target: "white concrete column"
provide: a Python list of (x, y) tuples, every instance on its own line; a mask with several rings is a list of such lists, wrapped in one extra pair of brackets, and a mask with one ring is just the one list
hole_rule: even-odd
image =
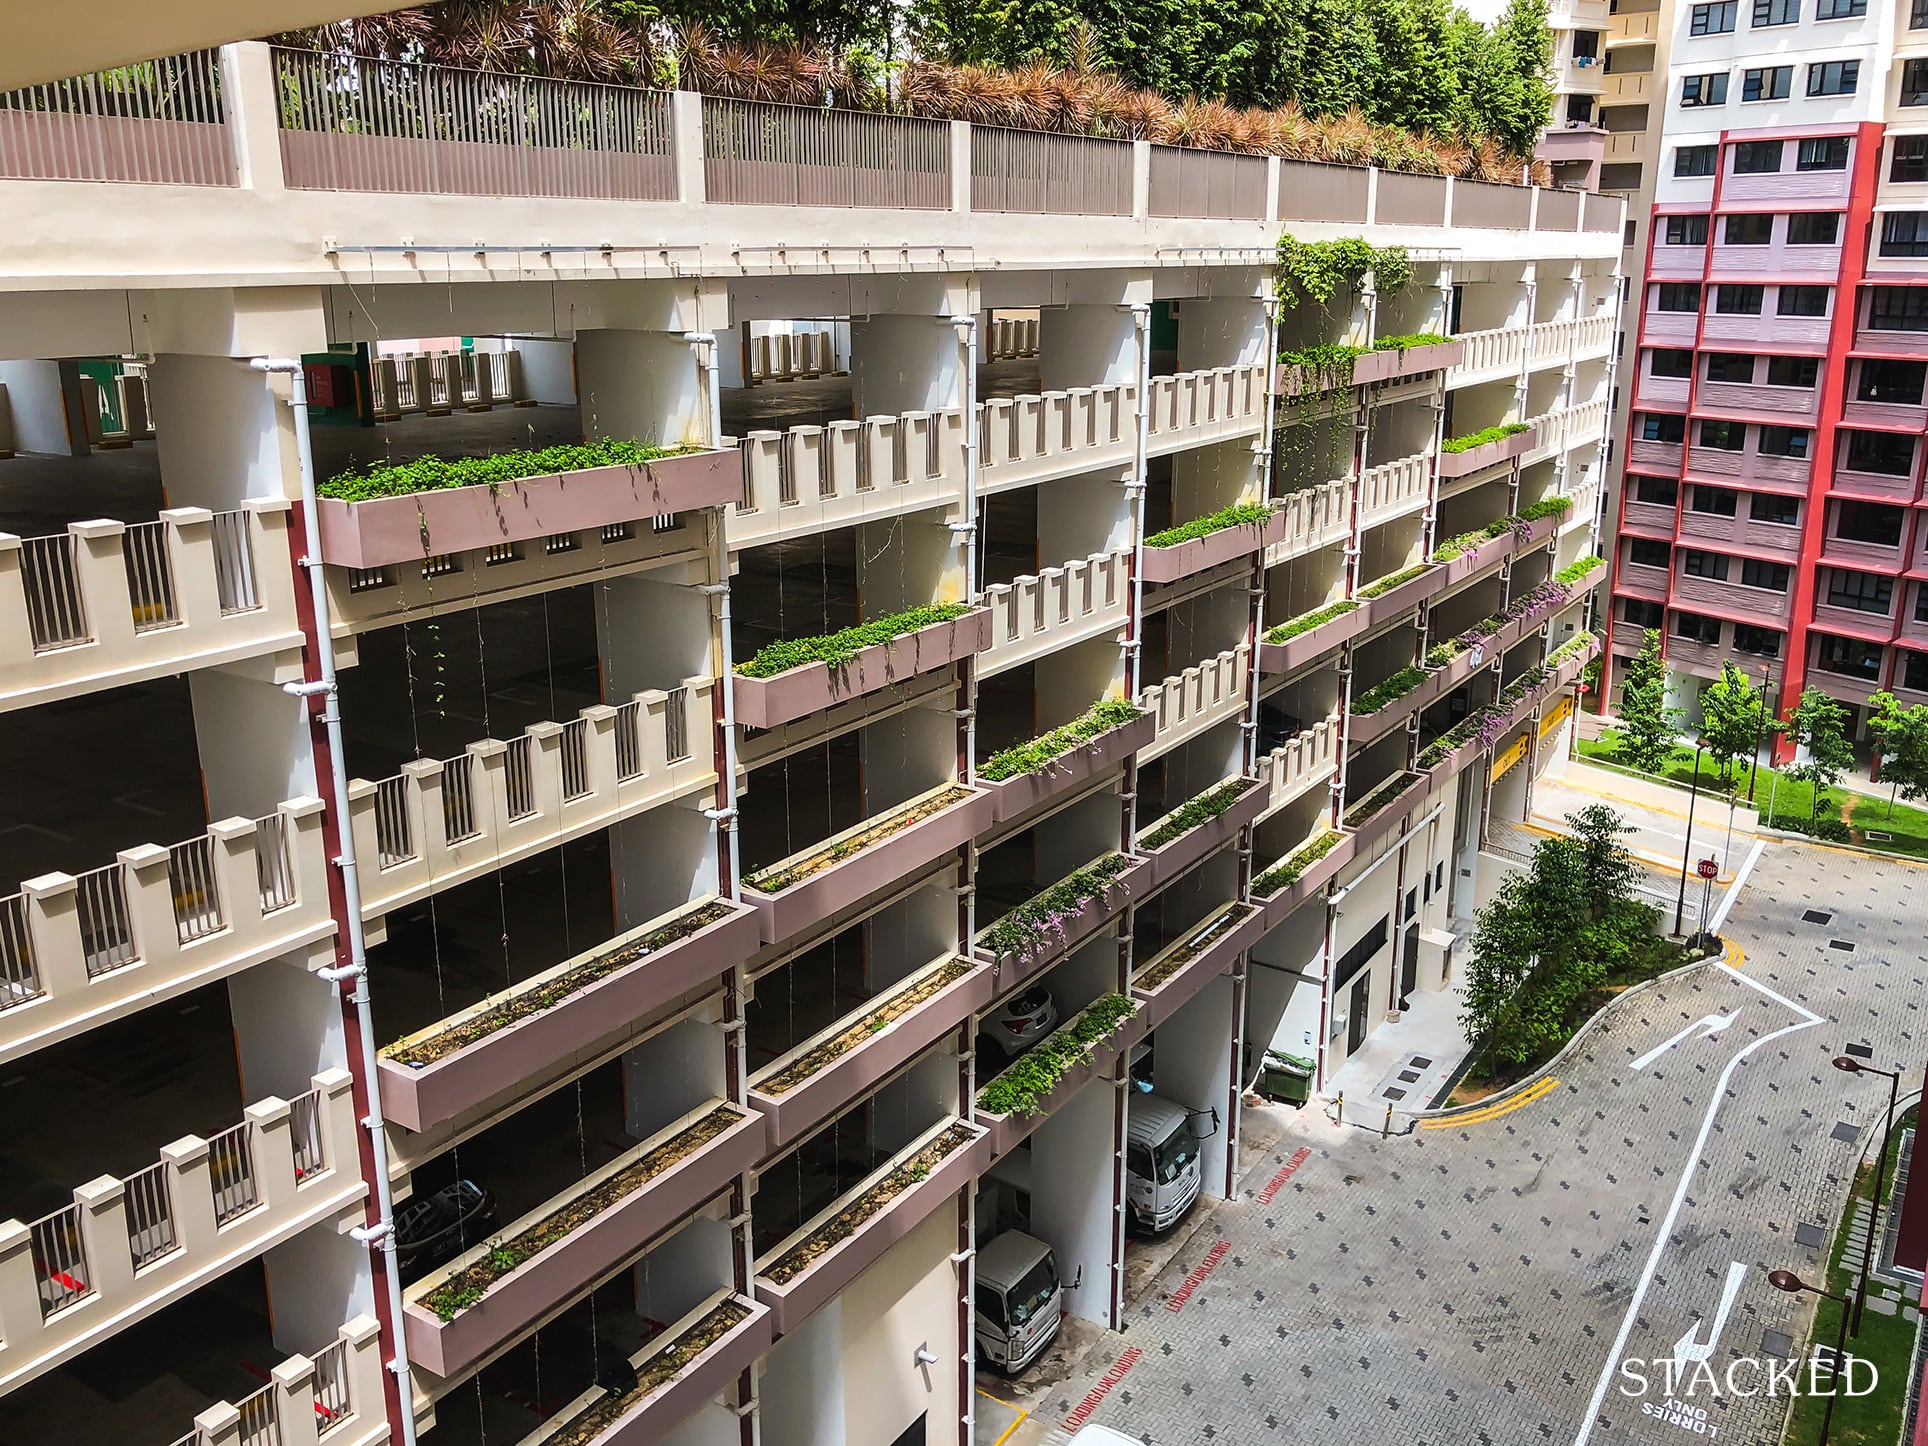
[[(375, 1308), (369, 1247), (331, 1230), (310, 1229), (271, 1249), (263, 1258), (274, 1303), (274, 1343), (280, 1350), (315, 1354), (335, 1340), (344, 1320), (371, 1316)], [(356, 1168), (352, 1157), (346, 1164), (350, 1170)], [(370, 1409), (367, 1403), (358, 1402), (358, 1409)]]
[(747, 324), (739, 322), (730, 326), (717, 328), (715, 332), (721, 388), (740, 389), (748, 385), (744, 352), (747, 341)]
[[(1212, 1197), (1224, 1197), (1228, 1178), (1226, 1149), (1232, 1100), (1233, 985), (1230, 976), (1220, 974), (1157, 1029), (1155, 1093), (1189, 1110), (1217, 1112), (1218, 1126), (1201, 1145), (1201, 1190)], [(1202, 1135), (1213, 1127), (1208, 1119), (1194, 1122)], [(1129, 1091), (1127, 1110), (1138, 1095)]]
[(298, 498), (299, 475), (291, 410), (278, 404), (272, 377), (255, 371), (241, 358), (168, 352), (157, 356), (149, 369), (153, 418), (164, 486), (170, 506), (197, 505), (223, 512), (250, 498)]
[(1060, 566), (1099, 553), (1120, 549), (1130, 544), (1132, 515), (1128, 493), (1117, 476), (1093, 475), (1058, 480), (1035, 490), (1040, 567)]
[(623, 1055), (626, 1129), (632, 1138), (642, 1140), (663, 1129), (711, 1098), (726, 1096), (726, 1064), (723, 1034), (718, 1024), (699, 1016), (681, 1019)]
[(1041, 1123), (1031, 1136), (1031, 1233), (1053, 1247), (1070, 1314), (1108, 1326), (1110, 1314), (1115, 1172), (1113, 1166), (1120, 1093), (1108, 1079), (1094, 1079)]
[(863, 618), (877, 618), (935, 602), (964, 601), (967, 595), (962, 574), (962, 535), (950, 532), (944, 511), (932, 510), (857, 526), (858, 588)]
[(1183, 372), (1230, 366), (1251, 365), (1263, 360), (1266, 327), (1264, 301), (1255, 297), (1226, 299), (1187, 298), (1178, 302), (1178, 369)]
[(678, 333), (608, 329), (581, 331), (576, 338), (577, 381), (584, 434), (592, 438), (631, 439), (658, 445), (699, 444), (706, 435), (708, 403), (691, 347)]
[(762, 1446), (841, 1446), (850, 1439), (845, 1430), (842, 1298), (834, 1298), (796, 1330), (778, 1340), (762, 1363), (759, 1387)]
[(87, 456), (90, 450), (77, 361), (70, 360), (0, 360), (0, 387), (5, 389), (13, 426), (13, 446), (18, 452), (63, 456)]
[(956, 334), (944, 315), (880, 314), (851, 323), (850, 366), (855, 417), (895, 415), (910, 411), (939, 411), (956, 406), (960, 393), (961, 356)]
[(1131, 311), (1116, 303), (1072, 304), (1043, 310), (1040, 317), (1039, 368), (1041, 388), (1048, 392), (1079, 386), (1135, 383), (1137, 375), (1136, 329)]
[(199, 669), (188, 678), (210, 817), (260, 818), (288, 798), (318, 795), (313, 728), (302, 701), (285, 694), (266, 666), (259, 669)]
[(520, 360), (524, 393), (528, 399), (547, 405), (572, 405), (576, 403), (575, 352), (572, 342), (554, 339), (517, 337), (508, 342), (510, 349)]

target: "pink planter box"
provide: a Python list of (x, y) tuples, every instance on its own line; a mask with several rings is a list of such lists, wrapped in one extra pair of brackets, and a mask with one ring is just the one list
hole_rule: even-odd
[(1082, 1062), (1069, 1068), (1053, 1087), (1038, 1099), (1032, 1113), (1003, 1115), (979, 1111), (975, 1119), (988, 1130), (991, 1154), (1001, 1156), (1020, 1143), (1047, 1117), (1103, 1071), (1108, 1070), (1119, 1055), (1129, 1052), (1144, 1036), (1149, 1028), (1142, 1007), (1111, 1033), (1093, 1044)]
[(633, 466), (613, 465), (521, 479), (494, 487), (482, 485), (436, 490), (351, 503), (323, 496), (318, 502), (324, 561), (334, 565), (370, 568), (587, 529), (738, 502), (743, 494), (742, 453), (734, 448), (668, 457)]
[[(839, 1111), (984, 1008), (992, 1000), (992, 967), (975, 960), (975, 968), (781, 1094), (768, 1094), (753, 1081), (749, 1093), (750, 1104), (765, 1117), (768, 1127), (767, 1149), (775, 1153)], [(840, 1033), (850, 1022), (845, 1020), (824, 1033)]]
[(1196, 826), (1163, 846), (1144, 853), (1145, 870), (1149, 876), (1149, 888), (1161, 888), (1232, 839), (1262, 813), (1269, 799), (1269, 784), (1254, 780), (1219, 817)]
[(1273, 384), (1275, 394), (1284, 397), (1312, 396), (1345, 389), (1350, 383), (1345, 369), (1327, 367), (1312, 369), (1296, 364), (1279, 363), (1275, 366)]
[(1525, 431), (1459, 452), (1440, 452), (1438, 459), (1438, 475), (1443, 478), (1460, 477), (1521, 455), (1538, 444), (1537, 426), (1529, 426)]
[(1366, 616), (1365, 628), (1369, 629), (1408, 613), (1421, 602), (1435, 595), (1447, 585), (1447, 574), (1443, 568), (1435, 565), (1429, 567), (1418, 576), (1380, 596), (1361, 600), (1361, 610)]
[(1056, 759), (1037, 773), (1024, 774), (1002, 781), (979, 780), (979, 785), (997, 797), (997, 820), (1001, 823), (1015, 819), (1054, 797), (1075, 790), (1106, 771), (1123, 763), (1129, 756), (1153, 741), (1156, 735), (1156, 718), (1149, 713), (1097, 736)]
[[(745, 905), (729, 903), (730, 915), (595, 981), (543, 1011), (525, 1017), (419, 1069), (382, 1057), (377, 1066), (385, 1115), (410, 1130), (423, 1131), (498, 1096), (572, 1058), (587, 1059), (603, 1051), (612, 1038), (680, 996), (747, 960), (759, 947), (757, 912)], [(553, 974), (581, 966), (663, 926), (654, 921), (565, 962)], [(540, 988), (541, 975), (519, 989)]]
[(770, 1309), (777, 1331), (784, 1334), (795, 1330), (933, 1212), (945, 1204), (988, 1166), (991, 1154), (987, 1134), (976, 1124), (965, 1124), (974, 1137), (945, 1156), (925, 1177), (900, 1193), (787, 1282), (780, 1284), (759, 1274), (754, 1281), (757, 1298)]
[(989, 792), (974, 790), (971, 796), (851, 854), (783, 890), (771, 894), (745, 884), (740, 892), (745, 903), (756, 909), (763, 943), (774, 944), (801, 936), (809, 930), (878, 892), (890, 889), (988, 829), (995, 822), (996, 800)]
[(1411, 347), (1403, 351), (1391, 349), (1373, 351), (1356, 358), (1353, 365), (1353, 379), (1356, 385), (1417, 376), (1458, 365), (1463, 356), (1464, 342), (1455, 340), (1436, 344)]
[(1410, 785), (1395, 798), (1352, 829), (1354, 837), (1354, 856), (1358, 857), (1378, 838), (1399, 826), (1401, 820), (1430, 796), (1432, 784), (1430, 776), (1423, 775), (1419, 781)]
[(1246, 557), (1285, 538), (1286, 518), (1284, 512), (1275, 510), (1263, 524), (1235, 525), (1167, 547), (1145, 547), (1142, 551), (1145, 582), (1155, 584), (1171, 583), (1241, 557)]
[[(712, 1401), (770, 1348), (774, 1334), (771, 1314), (766, 1307), (743, 1295), (728, 1297), (751, 1312), (748, 1317), (691, 1359), (674, 1378), (647, 1394), (595, 1439), (597, 1446), (653, 1446)], [(666, 1349), (675, 1341), (663, 1340), (656, 1343)]]
[(1156, 1029), (1195, 996), (1210, 979), (1225, 971), (1238, 954), (1252, 947), (1266, 932), (1267, 910), (1255, 905), (1249, 907), (1244, 917), (1215, 940), (1196, 957), (1156, 987), (1148, 989), (1133, 985), (1131, 995), (1139, 1004), (1139, 1017), (1144, 1019), (1146, 1032)]
[(1141, 897), (1151, 889), (1150, 872), (1140, 859), (1122, 873), (1107, 894), (1091, 898), (1075, 914), (1065, 919), (1061, 938), (1026, 958), (1013, 951), (996, 956), (980, 945), (973, 950), (973, 956), (995, 965), (995, 993), (1003, 994), (1049, 967), (1052, 963), (1076, 951), (1119, 915), (1130, 901)]
[(1316, 660), (1340, 645), (1360, 635), (1370, 626), (1373, 614), (1369, 602), (1281, 643), (1260, 642), (1260, 671), (1269, 674), (1292, 672)]
[(1442, 564), (1446, 571), (1448, 587), (1456, 584), (1510, 557), (1542, 544), (1551, 536), (1561, 519), (1553, 517), (1535, 519), (1526, 525), (1524, 536), (1517, 536), (1510, 530), (1477, 546)]
[(1426, 770), (1431, 781), (1431, 788), (1435, 791), (1448, 785), (1450, 781), (1480, 756), (1484, 749), (1475, 738), (1460, 745), (1449, 753), (1445, 759)]
[(1403, 725), (1423, 703), (1429, 679), (1419, 684), (1415, 689), (1372, 713), (1352, 716), (1348, 722), (1348, 744), (1355, 751), (1371, 745)]
[(1260, 933), (1265, 933), (1281, 924), (1299, 907), (1316, 894), (1321, 893), (1328, 881), (1353, 858), (1355, 851), (1354, 835), (1346, 834), (1329, 852), (1312, 864), (1289, 886), (1261, 901), (1264, 920)]
[[(446, 1323), (425, 1306), (412, 1300), (403, 1308), (410, 1355), (416, 1365), (444, 1378), (457, 1374), (620, 1266), (664, 1229), (688, 1216), (762, 1158), (766, 1128), (761, 1114), (745, 1109), (740, 1120), (566, 1236), (491, 1283), (479, 1301)], [(576, 1188), (583, 1192), (615, 1170), (613, 1164)], [(515, 1234), (514, 1228), (496, 1233), (503, 1241)], [(545, 1213), (562, 1203), (559, 1199), (542, 1208)], [(486, 1252), (486, 1245), (470, 1253), (477, 1258)]]
[(736, 722), (742, 725), (769, 729), (828, 708), (836, 703), (870, 694), (912, 676), (940, 669), (990, 647), (994, 636), (990, 609), (978, 608), (948, 622), (938, 623), (861, 650), (834, 670), (817, 661), (768, 678), (752, 678), (736, 672), (732, 677)]

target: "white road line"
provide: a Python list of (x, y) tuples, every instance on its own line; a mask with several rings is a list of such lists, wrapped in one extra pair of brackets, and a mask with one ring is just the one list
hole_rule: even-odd
[(1802, 1016), (1808, 1023), (1819, 1023), (1824, 1021), (1822, 1016), (1789, 999), (1738, 969), (1730, 968), (1729, 973), (1737, 980), (1751, 987)]
[(1699, 1132), (1693, 1144), (1668, 1211), (1659, 1226), (1651, 1252), (1642, 1271), (1622, 1323), (1587, 1408), (1573, 1446), (1587, 1446), (1612, 1379), (1674, 1226), (1733, 1074), (1749, 1054), (1779, 1038), (1821, 1023), (1821, 1017), (1784, 999), (1734, 970), (1736, 976), (1806, 1016), (1800, 1021), (1756, 1039), (1733, 1056), (1717, 1081)]
[(1766, 839), (1757, 838), (1741, 867), (1723, 896), (1723, 900), (1709, 924), (1710, 931), (1718, 933), (1747, 880), (1752, 869), (1766, 847)]

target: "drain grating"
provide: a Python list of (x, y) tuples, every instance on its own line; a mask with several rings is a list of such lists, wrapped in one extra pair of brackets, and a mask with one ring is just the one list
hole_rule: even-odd
[(1818, 1247), (1823, 1243), (1825, 1236), (1822, 1226), (1814, 1223), (1804, 1222), (1797, 1225), (1793, 1233), (1795, 1242), (1804, 1247)]
[(1844, 952), (1854, 952), (1856, 946), (1853, 942), (1831, 938), (1828, 942), (1828, 947), (1832, 950)]
[(1418, 1082), (1422, 1076), (1419, 1070), (1405, 1070), (1398, 1073), (1398, 1078), (1401, 1082), (1409, 1084)]
[(1838, 1122), (1831, 1132), (1831, 1138), (1840, 1142), (1852, 1143), (1858, 1139), (1859, 1132), (1853, 1124), (1846, 1122)]
[(1793, 1343), (1790, 1335), (1782, 1331), (1770, 1329), (1764, 1332), (1761, 1341), (1761, 1353), (1763, 1357), (1785, 1359), (1790, 1355)]
[(1831, 912), (1809, 909), (1803, 913), (1802, 920), (1806, 923), (1820, 925), (1825, 925), (1831, 922), (1833, 916)]
[(1407, 1093), (1404, 1089), (1396, 1087), (1388, 1087), (1382, 1091), (1382, 1097), (1390, 1101), (1396, 1101), (1403, 1100)]
[(1422, 1070), (1432, 1067), (1433, 1061), (1427, 1057), (1413, 1056), (1410, 1061), (1411, 1066)]
[(1870, 1045), (1863, 1043), (1850, 1043), (1844, 1047), (1844, 1052), (1848, 1055), (1858, 1059), (1871, 1060), (1873, 1056), (1873, 1050)]

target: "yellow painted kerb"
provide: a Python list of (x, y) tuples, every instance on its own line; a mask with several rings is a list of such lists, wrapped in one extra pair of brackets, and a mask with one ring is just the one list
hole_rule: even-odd
[(1017, 1412), (1017, 1417), (996, 1439), (992, 1446), (1003, 1446), (1018, 1428), (1028, 1417), (1029, 1413), (1027, 1409), (1018, 1407), (1013, 1403), (1004, 1401), (979, 1388), (975, 1388), (977, 1394)]
[(1518, 1095), (1506, 1101), (1486, 1108), (1447, 1118), (1422, 1121), (1421, 1127), (1427, 1129), (1453, 1128), (1471, 1124), (1483, 1123), (1503, 1116), (1534, 1102), (1557, 1089), (1561, 1082), (1558, 1078), (1546, 1077), (1536, 1082)]

